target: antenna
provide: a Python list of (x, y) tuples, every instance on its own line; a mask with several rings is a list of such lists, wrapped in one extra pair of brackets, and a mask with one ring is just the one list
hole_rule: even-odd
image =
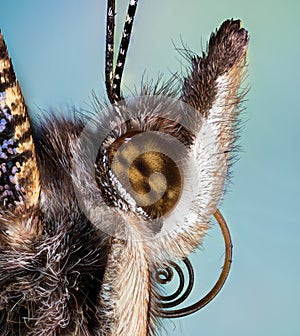
[(121, 82), (130, 41), (133, 24), (134, 19), (138, 2), (138, 0), (130, 0), (128, 8), (120, 45), (117, 59), (114, 71), (113, 70), (114, 48), (114, 41), (115, 19), (115, 0), (108, 0), (107, 5), (107, 31), (106, 38), (106, 61), (105, 70), (106, 84), (107, 94), (109, 99), (112, 104), (122, 99), (121, 94)]

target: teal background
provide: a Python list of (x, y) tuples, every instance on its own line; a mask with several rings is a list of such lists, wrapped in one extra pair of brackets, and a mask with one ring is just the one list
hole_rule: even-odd
[[(205, 1), (201, 0), (140, 0), (133, 37), (125, 72), (124, 83), (129, 88), (139, 84), (145, 69), (149, 78), (156, 78), (159, 72), (164, 72), (167, 78), (171, 72), (183, 70), (185, 62), (175, 50), (172, 41), (180, 47), (180, 37), (192, 50), (199, 51), (205, 44), (211, 32), (226, 18), (241, 18), (251, 37), (249, 52), (249, 75), (245, 83), (251, 86), (246, 104), (247, 110), (242, 117), (243, 121), (240, 160), (234, 167), (233, 183), (222, 204), (221, 209), (231, 228), (234, 244), (234, 254), (232, 271), (228, 281), (218, 297), (201, 311), (186, 318), (165, 323), (168, 335), (242, 336), (300, 336), (299, 316), (300, 306), (300, 270), (299, 253), (300, 241), (299, 204), (300, 160), (299, 155), (300, 133), (300, 117), (299, 100), (300, 78), (299, 64), (300, 52), (299, 24), (300, 4), (299, 0), (254, 0), (250, 1), (226, 0)], [(105, 0), (53, 0), (49, 1), (25, 0), (0, 1), (0, 26), (5, 37), (19, 80), (32, 115), (39, 114), (39, 108), (64, 110), (67, 106), (74, 105), (78, 108), (87, 109), (92, 90), (104, 95), (104, 66)], [(207, 291), (217, 276), (222, 264), (223, 248), (219, 230), (215, 227), (205, 241), (202, 249), (193, 256), (193, 261), (199, 269), (199, 292), (195, 294), (191, 302)], [(118, 33), (123, 23), (127, 0), (120, 0), (118, 7)]]

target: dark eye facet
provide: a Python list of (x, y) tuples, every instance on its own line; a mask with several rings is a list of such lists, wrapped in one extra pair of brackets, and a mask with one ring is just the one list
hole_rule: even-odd
[(108, 149), (108, 161), (113, 173), (118, 179), (122, 185), (135, 201), (146, 213), (150, 218), (154, 219), (166, 215), (171, 212), (176, 205), (181, 195), (183, 180), (178, 164), (166, 153), (170, 152), (170, 148), (168, 148), (171, 144), (164, 140), (160, 135), (153, 132), (146, 134), (142, 132), (134, 131), (130, 131), (114, 141)]

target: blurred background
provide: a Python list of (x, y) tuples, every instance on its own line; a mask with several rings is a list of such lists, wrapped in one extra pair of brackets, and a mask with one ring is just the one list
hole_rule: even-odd
[[(125, 92), (140, 84), (144, 70), (150, 79), (163, 72), (167, 78), (175, 71), (184, 72), (185, 62), (175, 50), (173, 43), (180, 48), (182, 39), (191, 49), (200, 53), (211, 33), (227, 18), (240, 18), (251, 36), (248, 58), (249, 74), (245, 84), (251, 87), (245, 103), (247, 110), (242, 117), (241, 146), (240, 159), (233, 169), (233, 180), (220, 208), (230, 226), (234, 245), (234, 254), (232, 270), (226, 285), (214, 301), (199, 312), (186, 318), (164, 322), (165, 330), (162, 335), (249, 336), (300, 336), (299, 314), (300, 310), (300, 263), (299, 259), (300, 237), (300, 225), (298, 216), (300, 180), (300, 110), (299, 106), (300, 72), (299, 66), (300, 52), (300, 33), (299, 24), (300, 2), (296, 0), (265, 0), (261, 1), (225, 0), (206, 1), (200, 0), (140, 0), (124, 76)], [(0, 1), (0, 27), (5, 37), (15, 69), (32, 116), (36, 116), (41, 109), (64, 111), (71, 106), (85, 110), (89, 108), (92, 89), (100, 96), (104, 95), (104, 70), (105, 0), (55, 0), (47, 1), (25, 0)], [(222, 237), (216, 225), (207, 237), (202, 248), (191, 258), (197, 270), (197, 288), (189, 302), (194, 302), (209, 290), (221, 270), (224, 253)], [(121, 33), (128, 0), (118, 0), (117, 35)]]

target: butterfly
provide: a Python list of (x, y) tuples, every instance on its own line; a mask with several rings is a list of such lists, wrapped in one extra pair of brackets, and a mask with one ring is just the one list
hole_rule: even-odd
[[(249, 36), (238, 20), (226, 20), (211, 36), (206, 50), (200, 56), (185, 49), (182, 53), (189, 64), (185, 75), (174, 75), (171, 80), (143, 83), (140, 90), (130, 97), (124, 97), (121, 91), (121, 82), (138, 1), (130, 0), (118, 54), (114, 65), (115, 0), (107, 0), (107, 22), (105, 80), (107, 99), (94, 96), (94, 111), (88, 116), (77, 115), (61, 116), (46, 113), (41, 117), (39, 126), (34, 129), (2, 35), (0, 35), (0, 310), (0, 335), (94, 335), (158, 335), (161, 317), (179, 316), (185, 314), (177, 310), (171, 313), (164, 312), (158, 283), (168, 280), (174, 260), (183, 260), (189, 265), (186, 258), (201, 244), (214, 215), (222, 227), (226, 242), (231, 241), (223, 218), (218, 209), (231, 162), (238, 125), (238, 117), (245, 92), (240, 87), (246, 72), (246, 58)], [(220, 289), (227, 275), (230, 262), (227, 257), (222, 275), (210, 294), (201, 301), (200, 306), (206, 304)], [(199, 305), (192, 307), (192, 311), (199, 309)]]

